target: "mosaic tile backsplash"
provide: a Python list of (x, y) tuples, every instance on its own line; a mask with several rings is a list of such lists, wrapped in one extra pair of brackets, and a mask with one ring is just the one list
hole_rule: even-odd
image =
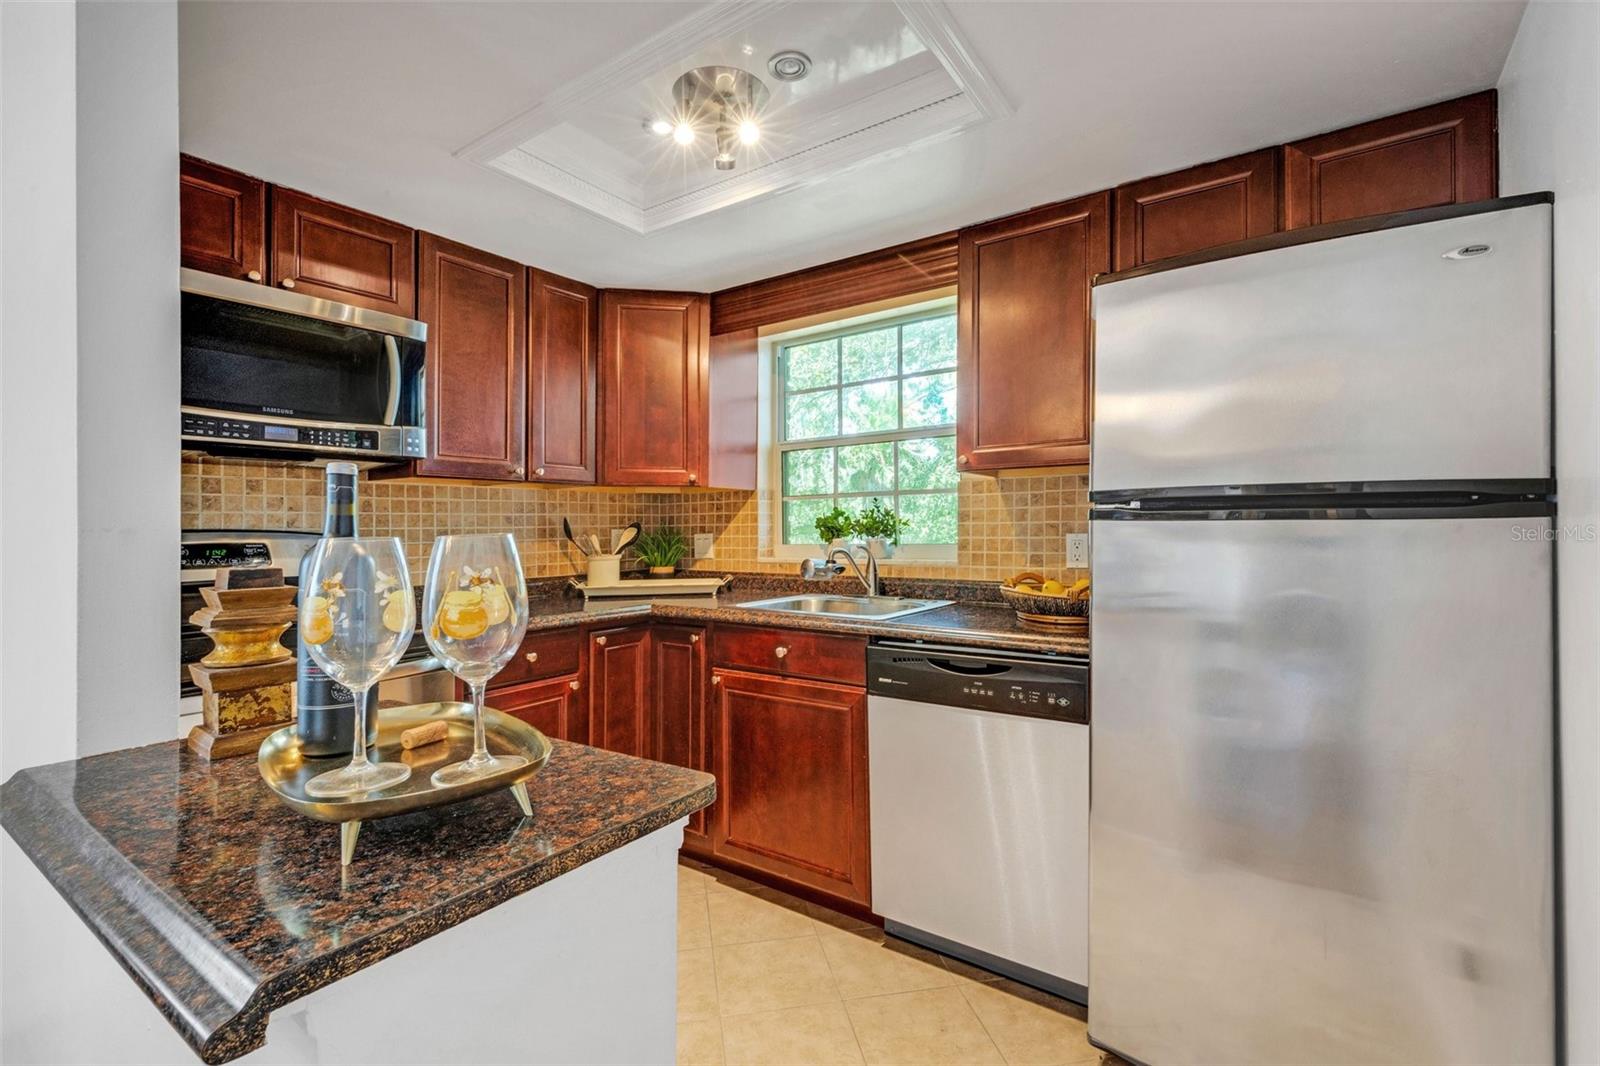
[[(687, 533), (712, 533), (715, 539), (715, 557), (693, 561), (694, 568), (708, 571), (794, 573), (799, 563), (762, 557), (774, 532), (771, 499), (762, 493), (732, 490), (653, 491), (369, 479), (362, 475), (360, 517), (363, 534), (400, 537), (406, 545), (409, 564), (419, 575), (436, 536), (448, 533), (511, 531), (516, 536), (528, 576), (562, 576), (582, 573), (583, 558), (561, 538), (561, 517), (566, 516), (577, 530), (589, 528), (602, 532), (638, 519), (647, 527), (675, 526)], [(1087, 478), (1076, 472), (1042, 472), (994, 478), (962, 474), (959, 490), (958, 545), (955, 563), (892, 561), (885, 575), (997, 581), (1025, 569), (1074, 579), (1088, 574), (1066, 567), (1066, 534), (1087, 531)], [(187, 529), (321, 529), (324, 475), (320, 468), (287, 463), (184, 455), (181, 464), (182, 525)]]

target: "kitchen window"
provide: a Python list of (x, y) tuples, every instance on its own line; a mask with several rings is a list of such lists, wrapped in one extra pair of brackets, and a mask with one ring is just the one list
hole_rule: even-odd
[(948, 303), (935, 310), (786, 339), (776, 351), (774, 482), (780, 487), (778, 525), (782, 545), (818, 545), (815, 519), (837, 506), (857, 514), (878, 497), (908, 522), (899, 540), (908, 557), (935, 558), (951, 553), (956, 542), (958, 473), (955, 458), (956, 376), (956, 316)]

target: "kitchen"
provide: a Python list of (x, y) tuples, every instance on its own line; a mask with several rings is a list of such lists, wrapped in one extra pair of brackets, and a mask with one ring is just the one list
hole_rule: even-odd
[[(5, 26), (6, 239), (5, 304), (5, 1057), (19, 1061), (667, 1061), (1594, 1061), (1595, 917), (1595, 325), (1595, 9), (1539, 2), (1447, 5), (784, 4), (664, 5), (7, 5)], [(507, 790), (411, 813), (316, 821), (246, 756), (278, 735), (320, 773), (347, 760), (306, 748), (314, 715), (227, 728), (219, 671), (175, 714), (172, 663), (192, 686), (233, 605), (289, 594), (227, 584), (268, 573), (326, 585), (311, 547), (349, 492), (360, 536), (396, 539), (395, 565), (438, 629), (438, 546), (504, 535), (527, 586), (504, 585), (514, 634), (486, 685), (486, 729), (542, 765)], [(431, 706), (473, 752), (471, 681), (421, 625), (375, 692), (371, 722), (391, 733)], [(438, 978), (481, 977), (448, 1025), (392, 1026), (394, 995)], [(408, 765), (417, 796), (440, 760), (401, 759), (397, 739), (371, 765)], [(273, 683), (309, 706), (294, 660), (274, 651)], [(99, 1026), (69, 1025), (85, 992), (105, 1005)], [(354, 710), (323, 716), (345, 746), (361, 731)], [(435, 72), (390, 61), (426, 39)], [(534, 1003), (538, 1038), (504, 1018)], [(71, 441), (42, 471), (36, 439)]]

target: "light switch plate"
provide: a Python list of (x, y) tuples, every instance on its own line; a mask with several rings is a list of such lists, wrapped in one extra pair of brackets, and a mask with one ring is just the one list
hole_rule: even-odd
[(709, 533), (695, 533), (693, 539), (693, 554), (696, 559), (709, 559), (714, 557), (714, 536)]
[(1089, 564), (1089, 537), (1087, 533), (1072, 533), (1067, 535), (1067, 558), (1069, 567), (1076, 568), (1087, 568)]

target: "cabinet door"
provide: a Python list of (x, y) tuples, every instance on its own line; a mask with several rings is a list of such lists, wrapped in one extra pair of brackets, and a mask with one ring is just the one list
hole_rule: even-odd
[(1091, 383), (1089, 293), (1092, 276), (1110, 269), (1110, 192), (1102, 192), (964, 230), (959, 240), (957, 463), (962, 471), (1087, 463), (1089, 454)]
[[(706, 690), (707, 683), (705, 630), (701, 627), (657, 625), (652, 630), (652, 672), (650, 688), (652, 697), (654, 736), (650, 756), (661, 761), (697, 770), (710, 771), (710, 761), (707, 753)], [(690, 816), (685, 835), (685, 846), (692, 850), (709, 851), (709, 837), (706, 826), (709, 811), (704, 808)]]
[(1126, 270), (1171, 257), (1278, 231), (1281, 207), (1278, 150), (1265, 149), (1120, 186), (1114, 192), (1115, 226), (1115, 270)]
[(522, 481), (525, 468), (525, 356), (526, 296), (524, 268), (517, 263), (425, 233), (420, 240), (419, 316), (428, 326), (426, 365), (428, 458), (415, 463), (416, 472), (429, 475)]
[(870, 906), (870, 858), (864, 689), (718, 669), (713, 672), (713, 761), (719, 792), (713, 824), (713, 853), (864, 906)]
[(1492, 90), (1294, 142), (1284, 146), (1285, 196), (1285, 225), (1290, 229), (1379, 214), (1493, 198), (1497, 190), (1496, 93)]
[(605, 749), (641, 757), (653, 757), (650, 686), (650, 626), (642, 625), (594, 631), (589, 636), (588, 663), (588, 744)]
[(272, 284), (343, 303), (409, 317), (416, 315), (415, 284), (416, 231), (375, 216), (274, 185), (271, 190)]
[(709, 338), (709, 303), (705, 296), (677, 293), (606, 291), (601, 294), (601, 366), (603, 481), (609, 485), (694, 485), (702, 482), (706, 435), (706, 367)]
[(180, 157), (180, 202), (181, 264), (185, 267), (260, 283), (265, 276), (266, 185), (263, 181), (186, 155)]
[(576, 674), (548, 680), (498, 689), (488, 694), (487, 705), (529, 723), (549, 737), (566, 740), (571, 739), (572, 717), (581, 683)]
[(593, 287), (529, 267), (528, 322), (528, 480), (585, 483), (596, 482), (598, 334), (598, 293)]

